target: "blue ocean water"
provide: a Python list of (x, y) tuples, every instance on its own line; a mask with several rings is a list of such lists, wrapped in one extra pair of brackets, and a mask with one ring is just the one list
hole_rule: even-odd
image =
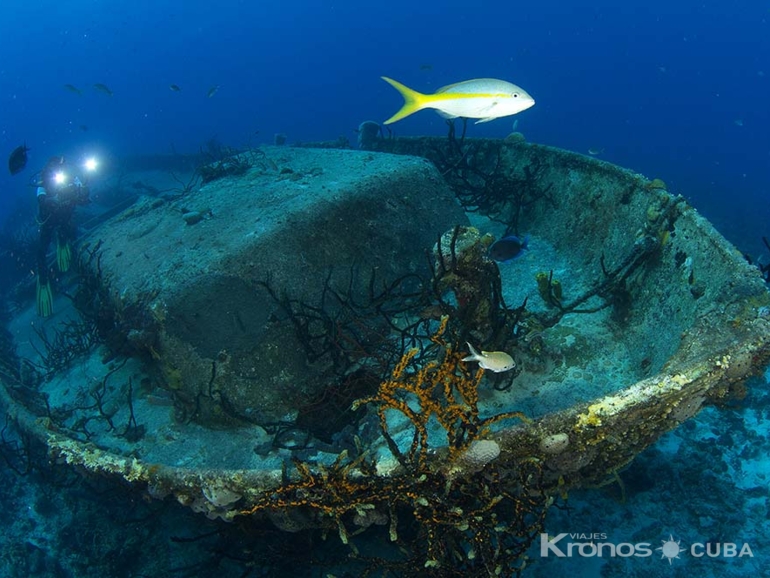
[[(768, 193), (770, 149), (767, 108), (770, 97), (770, 40), (767, 2), (747, 0), (737, 10), (715, 1), (569, 2), (550, 0), (524, 5), (482, 0), (470, 7), (466, 2), (294, 2), (206, 2), (144, 1), (119, 4), (80, 0), (71, 2), (7, 0), (0, 9), (0, 93), (3, 115), (0, 144), (6, 152), (26, 141), (31, 148), (30, 166), (39, 168), (51, 154), (89, 150), (116, 155), (151, 152), (194, 151), (212, 135), (232, 147), (271, 141), (274, 133), (285, 133), (291, 142), (354, 137), (353, 129), (363, 120), (382, 121), (400, 107), (400, 97), (378, 77), (386, 74), (424, 93), (459, 80), (489, 76), (516, 82), (536, 97), (537, 105), (518, 117), (520, 130), (532, 141), (582, 151), (603, 149), (602, 158), (665, 180), (672, 189), (683, 194), (748, 251), (759, 252), (769, 214)], [(397, 135), (444, 134), (443, 119), (425, 111), (394, 126)], [(22, 178), (0, 177), (0, 204), (27, 193)], [(472, 136), (504, 136), (511, 130), (511, 118), (473, 127)], [(103, 82), (115, 93), (111, 99), (91, 86)], [(80, 88), (82, 97), (65, 89), (65, 83)], [(212, 99), (205, 96), (213, 86), (221, 86)]]
[[(536, 106), (516, 116), (468, 127), (470, 136), (503, 138), (512, 131), (513, 121), (529, 141), (583, 152), (596, 151), (601, 159), (665, 180), (671, 192), (682, 194), (743, 252), (770, 261), (770, 253), (760, 240), (770, 233), (770, 5), (766, 0), (745, 0), (738, 6), (713, 0), (596, 1), (591, 3), (550, 0), (522, 3), (485, 0), (370, 3), (350, 0), (277, 2), (145, 0), (110, 2), (103, 0), (4, 0), (0, 6), (0, 152), (7, 154), (23, 143), (30, 147), (28, 167), (16, 176), (0, 171), (0, 225), (35, 213), (34, 192), (28, 180), (53, 155), (119, 157), (173, 152), (194, 153), (212, 139), (236, 148), (273, 143), (274, 135), (283, 132), (291, 143), (356, 137), (355, 130), (363, 120), (384, 121), (401, 106), (401, 97), (379, 77), (386, 75), (424, 93), (467, 78), (497, 77), (519, 84), (535, 98)], [(425, 110), (394, 124), (396, 136), (446, 134), (444, 119)], [(761, 549), (750, 564), (729, 566), (729, 575), (760, 575)], [(615, 496), (595, 507), (607, 508), (613, 523), (621, 524)], [(728, 575), (725, 565), (706, 568), (713, 576)], [(721, 536), (726, 541), (752, 541), (752, 536)], [(768, 410), (760, 409), (759, 427), (763, 433)], [(665, 459), (656, 454), (647, 457), (652, 464)], [(671, 499), (687, 499), (687, 489), (681, 491)], [(719, 519), (710, 525), (719, 539)], [(103, 83), (113, 94), (93, 88)], [(715, 520), (717, 505), (705, 516)], [(22, 506), (3, 506), (9, 513)], [(634, 504), (630, 496), (621, 509)]]

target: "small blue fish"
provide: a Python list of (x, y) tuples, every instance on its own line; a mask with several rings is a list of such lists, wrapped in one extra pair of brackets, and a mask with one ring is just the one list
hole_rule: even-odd
[(500, 262), (508, 262), (521, 257), (528, 248), (529, 236), (525, 236), (523, 240), (514, 235), (508, 235), (497, 241), (490, 246), (488, 252), (489, 257), (494, 260)]

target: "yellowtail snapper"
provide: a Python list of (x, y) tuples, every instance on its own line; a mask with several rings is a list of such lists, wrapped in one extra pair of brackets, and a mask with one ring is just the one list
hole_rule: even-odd
[(380, 77), (400, 92), (405, 102), (401, 109), (383, 124), (391, 124), (423, 109), (435, 109), (440, 115), (450, 119), (459, 117), (477, 119), (476, 124), (515, 114), (527, 109), (535, 104), (534, 99), (525, 91), (519, 87), (506, 81), (486, 78), (464, 81), (439, 88), (434, 94), (422, 94), (392, 79), (384, 77)]

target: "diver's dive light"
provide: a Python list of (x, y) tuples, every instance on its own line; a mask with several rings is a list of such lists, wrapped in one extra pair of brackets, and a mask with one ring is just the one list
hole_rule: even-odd
[(60, 185), (66, 182), (67, 176), (63, 171), (58, 171), (54, 176), (54, 180), (55, 184)]
[(85, 170), (89, 172), (92, 172), (96, 170), (98, 166), (98, 162), (96, 158), (94, 157), (90, 157), (85, 160), (84, 166)]

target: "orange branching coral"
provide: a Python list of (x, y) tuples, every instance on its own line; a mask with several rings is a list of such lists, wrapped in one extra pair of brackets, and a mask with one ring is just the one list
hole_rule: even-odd
[[(444, 340), (448, 319), (443, 318), (437, 333), (430, 339), (444, 351), (442, 359), (418, 365), (418, 354), (427, 350), (412, 349), (404, 354), (389, 378), (382, 383), (377, 395), (356, 401), (356, 407), (367, 403), (376, 404), (383, 435), (403, 468), (386, 476), (378, 475), (376, 460), (365, 451), (353, 460), (343, 451), (332, 466), (311, 465), (295, 459), (296, 475), (277, 489), (257, 497), (243, 514), (294, 512), (310, 526), (337, 529), (341, 540), (351, 546), (354, 557), (359, 557), (351, 537), (382, 516), (389, 521), (390, 539), (400, 544), (405, 557), (401, 559), (370, 559), (369, 569), (397, 570), (401, 576), (439, 576), (446, 577), (515, 575), (521, 567), (521, 557), (541, 530), (548, 503), (539, 464), (535, 462), (502, 468), (497, 464), (491, 463), (483, 475), (456, 476), (443, 467), (436, 468), (428, 463), (428, 433), (433, 419), (446, 433), (450, 466), (460, 460), (474, 441), (487, 434), (491, 424), (502, 419), (525, 418), (518, 411), (480, 418), (478, 388), (484, 370), (472, 373), (462, 361), (463, 355)], [(414, 438), (408, 451), (402, 452), (388, 433), (387, 411), (401, 412), (414, 427)], [(399, 512), (418, 522), (419, 531), (408, 545), (398, 538)], [(360, 529), (350, 534), (347, 529), (352, 525)]]
[[(444, 338), (449, 318), (444, 316), (438, 329), (430, 339), (444, 350), (443, 360), (429, 362), (409, 373), (409, 367), (420, 350), (416, 348), (407, 352), (394, 369), (391, 378), (382, 382), (377, 395), (356, 401), (354, 408), (366, 403), (377, 404), (381, 427), (391, 450), (403, 465), (414, 464), (420, 469), (424, 468), (428, 452), (428, 427), (431, 419), (435, 419), (446, 433), (450, 459), (457, 457), (475, 440), (487, 434), (489, 426), (495, 422), (511, 418), (528, 419), (519, 412), (508, 412), (483, 419), (479, 415), (479, 385), (484, 373), (481, 367), (473, 375), (462, 361), (464, 354), (456, 350)], [(408, 452), (404, 456), (389, 434), (387, 415), (388, 410), (395, 410), (407, 417), (414, 427), (414, 437)]]
[[(251, 509), (240, 513), (248, 515), (262, 511), (283, 511), (305, 507), (333, 520), (338, 529), (341, 540), (347, 544), (348, 534), (342, 522), (342, 515), (360, 510), (388, 493), (374, 481), (372, 465), (361, 458), (349, 461), (347, 452), (343, 451), (331, 467), (317, 466), (318, 471), (314, 472), (309, 465), (298, 460), (293, 460), (299, 479), (285, 484), (273, 492), (261, 496)], [(357, 470), (364, 474), (355, 476), (351, 473)]]

